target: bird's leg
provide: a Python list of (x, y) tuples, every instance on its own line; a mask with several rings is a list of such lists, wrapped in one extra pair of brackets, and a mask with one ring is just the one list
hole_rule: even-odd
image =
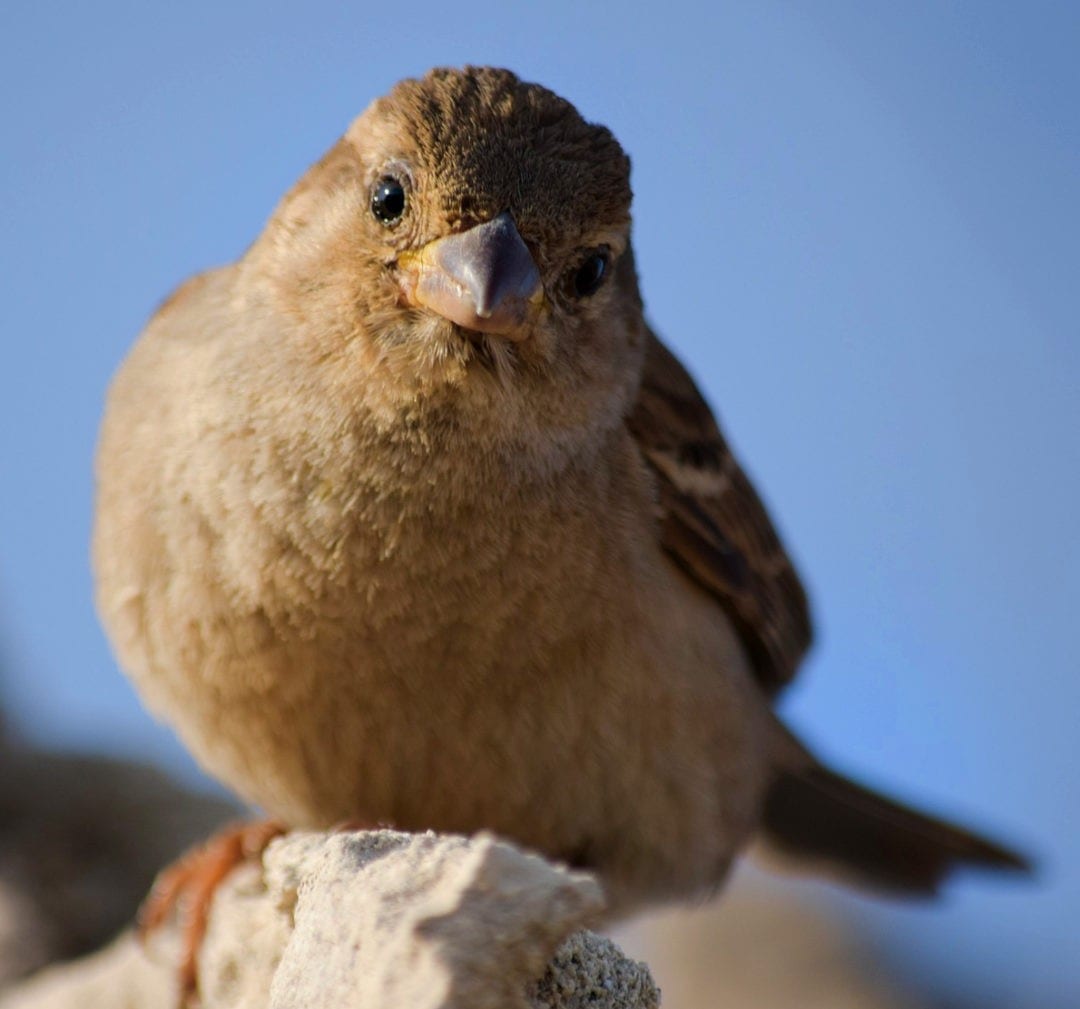
[(197, 989), (198, 954), (206, 931), (211, 903), (218, 887), (228, 874), (240, 863), (258, 858), (273, 839), (287, 831), (281, 823), (268, 820), (230, 824), (201, 845), (187, 852), (159, 874), (138, 915), (138, 934), (143, 941), (176, 912), (181, 920), (181, 957), (178, 977), (182, 1005), (187, 1005)]

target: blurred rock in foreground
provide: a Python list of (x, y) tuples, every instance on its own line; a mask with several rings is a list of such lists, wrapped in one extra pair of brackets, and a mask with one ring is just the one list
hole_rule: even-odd
[(663, 1009), (914, 1009), (927, 1003), (901, 991), (896, 979), (886, 974), (875, 951), (853, 934), (850, 925), (832, 917), (820, 904), (798, 897), (809, 887), (759, 873), (743, 864), (718, 899), (698, 908), (676, 908), (650, 914), (615, 931), (614, 938), (630, 956), (646, 956), (652, 973), (663, 993)]
[(209, 835), (224, 821), (237, 815), (232, 804), (182, 789), (161, 772), (139, 765), (97, 757), (54, 754), (21, 747), (6, 739), (0, 742), (0, 987), (53, 961), (67, 959), (97, 949), (128, 925), (158, 870), (188, 847)]

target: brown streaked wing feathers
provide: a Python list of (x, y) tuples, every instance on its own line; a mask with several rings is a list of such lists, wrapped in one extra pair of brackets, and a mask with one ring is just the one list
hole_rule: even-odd
[(641, 390), (627, 423), (657, 479), (660, 534), (663, 546), (680, 567), (716, 597), (738, 630), (762, 686), (770, 696), (791, 680), (812, 639), (807, 596), (758, 496), (729, 449), (704, 398), (684, 368), (656, 336), (650, 333)]

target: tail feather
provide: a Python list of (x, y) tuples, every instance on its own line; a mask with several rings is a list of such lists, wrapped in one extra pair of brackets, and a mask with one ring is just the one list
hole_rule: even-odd
[(837, 868), (873, 888), (891, 893), (935, 894), (943, 880), (956, 868), (971, 867), (992, 870), (1030, 870), (1029, 863), (1019, 854), (950, 823), (927, 816), (884, 797), (814, 762), (782, 773), (774, 783), (766, 801), (763, 822), (765, 835), (781, 852)]

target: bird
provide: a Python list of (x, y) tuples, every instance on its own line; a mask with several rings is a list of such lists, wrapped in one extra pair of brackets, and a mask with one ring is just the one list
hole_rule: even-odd
[(118, 659), (149, 707), (173, 727), (204, 768), (285, 827), (325, 829), (346, 821), (453, 832), (488, 830), (600, 878), (613, 916), (718, 890), (735, 856), (757, 836), (781, 851), (887, 893), (933, 894), (954, 868), (1021, 869), (1024, 858), (996, 842), (893, 801), (829, 768), (781, 722), (774, 703), (796, 673), (813, 637), (808, 597), (776, 530), (690, 373), (646, 323), (632, 247), (630, 160), (609, 129), (586, 121), (568, 101), (501, 68), (463, 67), (405, 80), (372, 103), (283, 199), (239, 261), (192, 277), (161, 305), (112, 381), (98, 444), (93, 551), (98, 609)]

